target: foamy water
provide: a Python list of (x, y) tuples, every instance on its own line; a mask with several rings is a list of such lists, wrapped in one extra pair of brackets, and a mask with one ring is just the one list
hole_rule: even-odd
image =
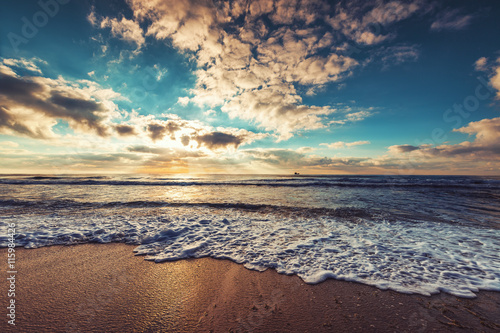
[(159, 262), (209, 256), (214, 258), (229, 259), (255, 270), (275, 269), (278, 273), (299, 275), (306, 283), (318, 283), (330, 278), (359, 282), (406, 293), (432, 294), (443, 291), (459, 296), (471, 297), (479, 290), (500, 290), (500, 212), (497, 207), (500, 200), (500, 180), (496, 178), (457, 177), (215, 177), (183, 179), (143, 177), (90, 178), (86, 177), (3, 177), (0, 181), (0, 246), (7, 246), (6, 229), (7, 223), (16, 223), (16, 245), (31, 248), (59, 244), (124, 242), (138, 245), (135, 251), (147, 259)]

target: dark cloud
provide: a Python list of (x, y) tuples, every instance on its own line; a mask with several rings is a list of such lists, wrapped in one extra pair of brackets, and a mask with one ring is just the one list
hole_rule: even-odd
[(118, 125), (117, 125), (114, 127), (116, 132), (121, 136), (125, 136), (134, 135), (136, 134), (135, 128), (133, 126), (122, 124)]
[(175, 140), (174, 136), (175, 132), (181, 129), (181, 126), (175, 122), (170, 120), (163, 124), (159, 123), (153, 123), (148, 125), (147, 128), (150, 138), (154, 141), (160, 140), (164, 138), (167, 134), (171, 136), (172, 140)]
[(108, 136), (108, 126), (102, 123), (108, 111), (103, 104), (82, 96), (77, 96), (73, 88), (66, 86), (54, 86), (44, 82), (47, 79), (40, 77), (16, 77), (0, 73), (0, 103), (3, 107), (2, 114), (1, 127), (9, 129), (20, 134), (38, 138), (50, 137), (52, 133), (42, 133), (40, 124), (29, 124), (29, 120), (25, 119), (15, 112), (15, 109), (20, 107), (47, 117), (45, 126), (45, 130), (49, 129), (55, 124), (53, 119), (62, 119), (68, 121), (71, 128), (89, 131), (94, 131), (101, 136)]
[(15, 77), (0, 73), (0, 94), (12, 97), (22, 97), (31, 96), (35, 92), (39, 92), (44, 90), (42, 85)]
[(199, 145), (203, 145), (210, 149), (224, 148), (232, 145), (234, 148), (238, 148), (238, 146), (242, 144), (243, 140), (242, 136), (236, 136), (232, 134), (229, 134), (221, 132), (213, 132), (207, 134), (194, 136), (193, 139), (198, 142)]
[(173, 150), (169, 148), (158, 148), (150, 147), (143, 145), (138, 145), (134, 146), (126, 147), (129, 152), (143, 153), (156, 154), (164, 154), (169, 153)]
[(104, 105), (95, 101), (63, 96), (57, 93), (51, 93), (53, 94), (48, 100), (49, 106), (46, 110), (48, 115), (59, 118), (76, 121), (78, 124), (88, 128), (96, 130), (98, 135), (103, 136), (107, 136), (108, 127), (101, 124), (102, 118), (100, 114), (106, 112)]
[(185, 146), (187, 146), (188, 145), (190, 141), (190, 137), (187, 135), (185, 135), (181, 137), (181, 143)]
[(421, 147), (409, 145), (398, 145), (396, 146), (391, 146), (390, 149), (400, 153), (406, 153), (421, 149), (419, 148)]

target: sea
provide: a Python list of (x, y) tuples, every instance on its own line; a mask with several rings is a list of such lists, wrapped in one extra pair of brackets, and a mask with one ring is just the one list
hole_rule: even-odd
[(328, 279), (353, 281), (399, 292), (427, 295), (444, 292), (463, 297), (475, 297), (479, 290), (500, 291), (500, 177), (452, 176), (396, 176), (208, 175), (199, 176), (117, 175), (0, 175), (0, 248), (8, 245), (8, 227), (15, 225), (15, 246), (31, 249), (54, 245), (71, 245), (89, 243), (124, 243), (136, 245), (134, 253), (157, 263), (192, 258), (208, 257), (231, 260), (253, 270), (275, 269), (280, 274), (297, 275), (307, 283), (316, 284)]

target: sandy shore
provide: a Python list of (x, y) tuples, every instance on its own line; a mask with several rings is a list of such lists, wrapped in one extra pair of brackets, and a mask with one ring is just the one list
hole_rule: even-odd
[[(500, 292), (481, 292), (476, 299), (462, 299), (446, 294), (431, 296), (407, 295), (350, 282), (330, 280), (318, 285), (305, 285), (298, 277), (280, 275), (271, 270), (261, 273), (247, 270), (242, 266), (229, 261), (209, 258), (154, 264), (132, 254), (133, 246), (118, 244), (49, 247), (33, 250), (17, 249), (16, 324), (15, 329), (8, 325), (5, 306), (0, 327), (1, 332), (245, 332), (383, 332), (471, 331), (486, 332), (500, 331)], [(7, 282), (2, 284), (2, 304), (7, 305)], [(6, 249), (1, 249), (1, 255), (7, 259)], [(2, 269), (2, 280), (6, 281), (6, 271)]]

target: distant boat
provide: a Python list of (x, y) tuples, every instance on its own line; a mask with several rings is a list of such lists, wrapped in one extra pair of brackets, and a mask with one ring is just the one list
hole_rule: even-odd
[(296, 175), (300, 175), (301, 174), (297, 172), (293, 173)]

